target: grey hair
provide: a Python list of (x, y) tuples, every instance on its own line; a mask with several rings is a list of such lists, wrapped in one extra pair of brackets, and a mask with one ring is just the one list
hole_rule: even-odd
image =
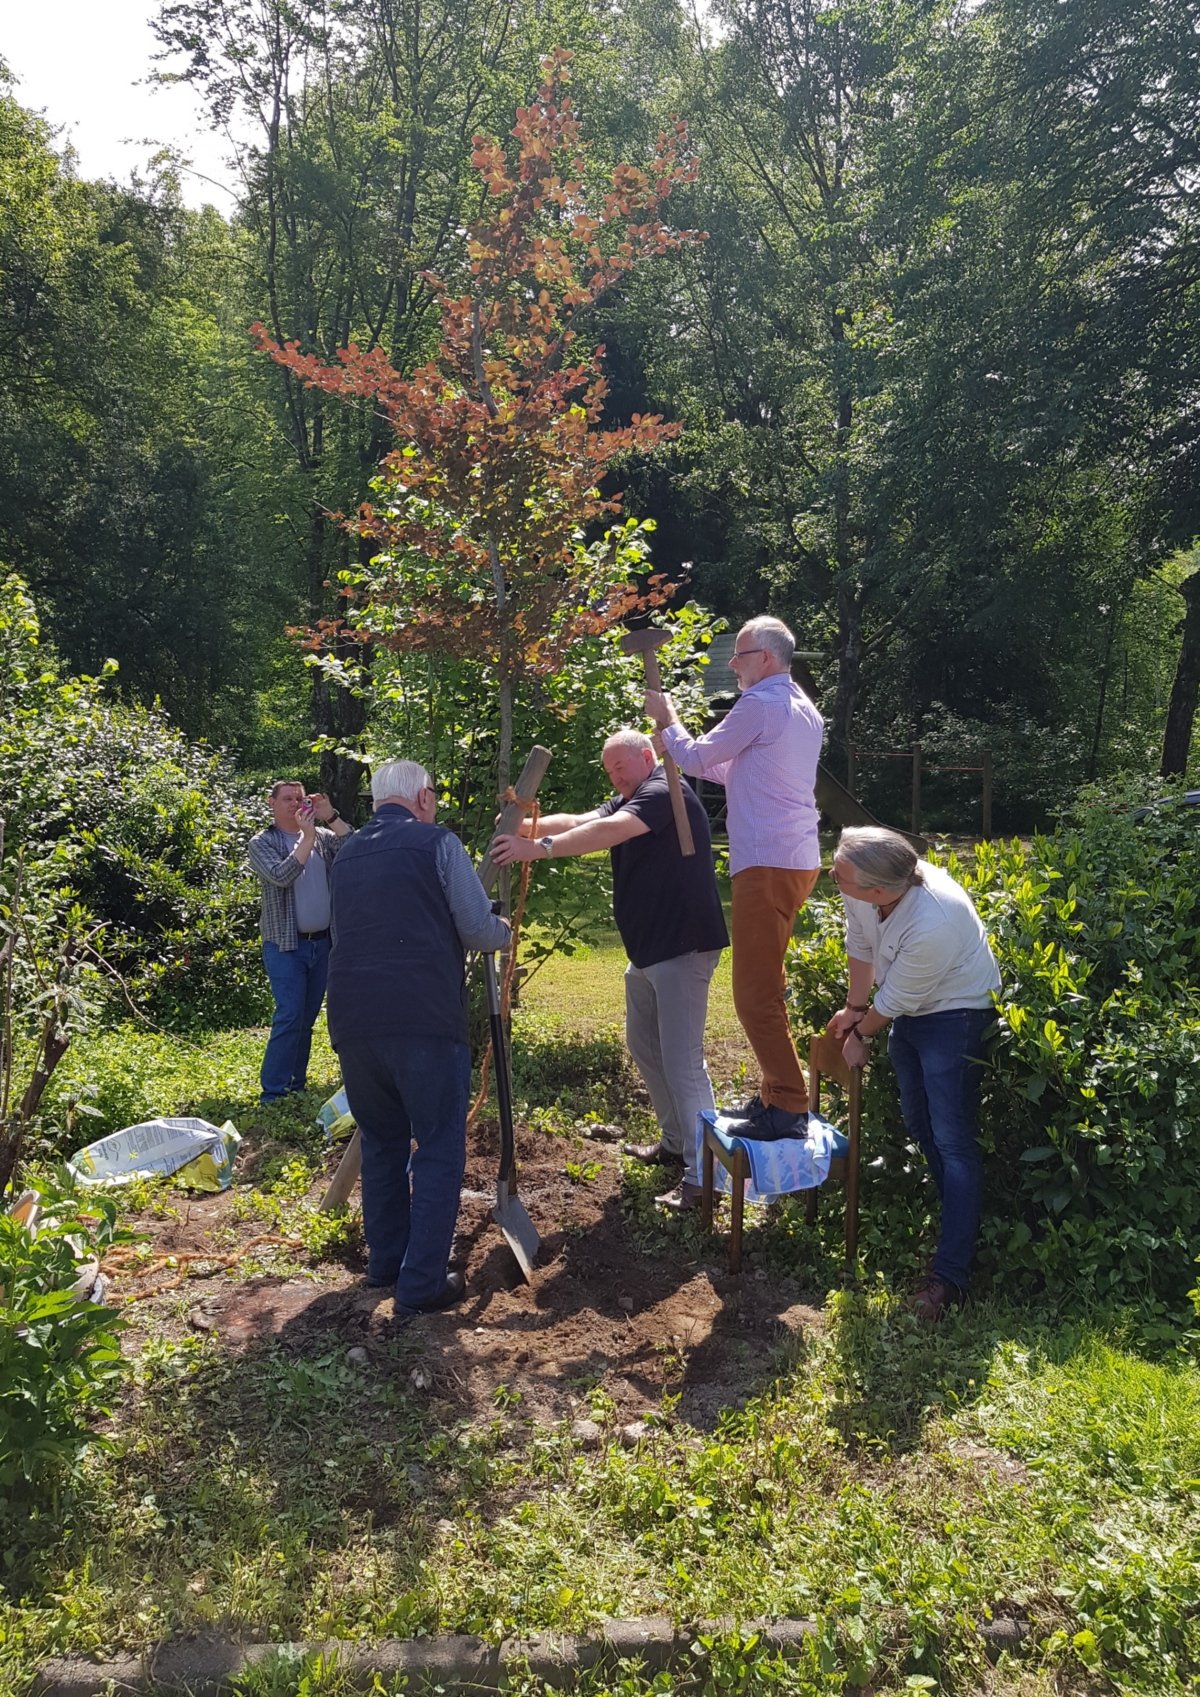
[(606, 751), (610, 748), (617, 748), (633, 751), (653, 750), (653, 745), (649, 736), (643, 732), (633, 728), (621, 728), (614, 732), (605, 741), (602, 750)]
[(862, 885), (892, 891), (901, 891), (924, 882), (916, 851), (906, 838), (897, 833), (882, 827), (851, 827), (841, 831), (835, 855), (846, 860), (854, 867)]
[(795, 638), (790, 629), (780, 620), (771, 616), (763, 615), (750, 620), (742, 627), (738, 634), (751, 637), (754, 642), (765, 650), (785, 669), (790, 669), (795, 649)]
[(409, 760), (395, 759), (383, 762), (372, 773), (371, 787), (373, 803), (376, 807), (388, 798), (399, 797), (414, 800), (422, 789), (434, 787), (430, 774), (419, 764)]

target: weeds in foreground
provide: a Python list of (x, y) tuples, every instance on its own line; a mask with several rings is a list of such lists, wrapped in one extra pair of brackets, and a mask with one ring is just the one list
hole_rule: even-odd
[[(10, 1572), (0, 1655), (23, 1668), (51, 1650), (139, 1644), (202, 1628), (311, 1640), (468, 1631), (496, 1639), (543, 1627), (579, 1632), (609, 1613), (741, 1623), (737, 1634), (699, 1635), (695, 1664), (664, 1686), (627, 1669), (580, 1686), (589, 1693), (764, 1691), (834, 1693), (852, 1684), (882, 1691), (1122, 1692), (1154, 1695), (1185, 1689), (1200, 1659), (1199, 1375), (1191, 1364), (1148, 1362), (1098, 1331), (982, 1304), (938, 1333), (922, 1332), (885, 1290), (832, 1296), (825, 1331), (775, 1349), (768, 1387), (705, 1434), (680, 1419), (674, 1390), (635, 1449), (618, 1441), (616, 1406), (599, 1381), (579, 1391), (606, 1440), (585, 1452), (567, 1426), (542, 1427), (509, 1385), (498, 1390), (492, 1415), (468, 1424), (414, 1366), (419, 1344), (393, 1341), (357, 1366), (340, 1350), (305, 1359), (274, 1345), (234, 1358), (206, 1337), (146, 1347), (112, 1453), (93, 1456), (65, 1524), (28, 1527), (19, 1571)], [(1024, 1669), (989, 1671), (979, 1629), (1000, 1614), (1027, 1622), (1032, 1654)], [(755, 1618), (810, 1616), (816, 1627), (798, 1661), (785, 1662), (753, 1638)], [(334, 1663), (290, 1673), (279, 1690), (337, 1691)]]

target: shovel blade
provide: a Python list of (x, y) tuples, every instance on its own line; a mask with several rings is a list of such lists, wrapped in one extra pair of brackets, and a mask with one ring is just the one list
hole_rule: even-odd
[(494, 1220), (499, 1224), (516, 1259), (526, 1282), (532, 1282), (533, 1266), (540, 1249), (540, 1237), (528, 1213), (520, 1199), (510, 1191), (507, 1181), (500, 1181), (497, 1186), (497, 1200), (492, 1212)]

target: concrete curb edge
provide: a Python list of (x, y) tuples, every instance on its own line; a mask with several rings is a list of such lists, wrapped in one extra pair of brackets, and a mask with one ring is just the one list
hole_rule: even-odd
[[(171, 1641), (144, 1656), (124, 1655), (102, 1662), (69, 1656), (44, 1662), (33, 1687), (34, 1697), (95, 1697), (108, 1686), (120, 1693), (188, 1692), (191, 1697), (228, 1697), (236, 1680), (253, 1667), (272, 1660), (301, 1661), (318, 1653), (335, 1659), (342, 1674), (368, 1685), (373, 1676), (405, 1675), (418, 1691), (422, 1680), (435, 1685), (448, 1697), (504, 1690), (509, 1670), (538, 1676), (551, 1689), (601, 1665), (636, 1659), (652, 1674), (687, 1660), (697, 1634), (759, 1633), (766, 1647), (794, 1656), (816, 1627), (811, 1619), (742, 1622), (718, 1621), (678, 1626), (663, 1617), (605, 1621), (596, 1631), (579, 1637), (547, 1631), (494, 1644), (472, 1635), (449, 1635), (409, 1640), (248, 1643), (213, 1637)], [(998, 1618), (979, 1629), (989, 1655), (1019, 1651), (1029, 1633), (1023, 1621)]]

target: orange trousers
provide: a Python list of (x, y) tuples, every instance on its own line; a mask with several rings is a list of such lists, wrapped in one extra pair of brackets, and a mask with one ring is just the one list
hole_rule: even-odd
[(804, 1113), (809, 1107), (807, 1081), (792, 1036), (786, 1012), (784, 959), (797, 914), (813, 890), (820, 869), (800, 870), (753, 866), (736, 873), (732, 880), (732, 973), (735, 1010), (761, 1069), (760, 1095), (764, 1103), (791, 1113)]

